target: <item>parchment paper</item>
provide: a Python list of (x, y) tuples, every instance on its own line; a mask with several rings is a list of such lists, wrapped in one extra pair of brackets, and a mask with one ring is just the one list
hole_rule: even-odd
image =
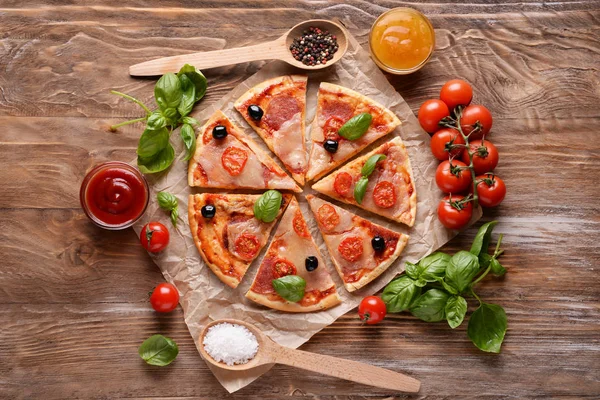
[[(333, 266), (304, 197), (313, 192), (307, 184), (303, 193), (297, 196), (312, 233), (322, 253), (342, 299), (342, 304), (329, 310), (315, 313), (295, 314), (280, 312), (257, 305), (244, 297), (253, 279), (267, 246), (250, 267), (244, 279), (237, 289), (232, 289), (220, 282), (203, 262), (194, 244), (187, 220), (188, 194), (201, 192), (187, 185), (187, 163), (182, 160), (182, 147), (180, 138), (174, 138), (173, 143), (179, 156), (167, 173), (157, 176), (150, 176), (151, 200), (145, 215), (134, 227), (138, 236), (143, 225), (152, 220), (162, 221), (171, 231), (171, 242), (165, 251), (153, 257), (166, 279), (179, 289), (187, 327), (199, 348), (198, 336), (203, 326), (213, 320), (223, 318), (236, 318), (255, 324), (279, 344), (295, 348), (306, 342), (316, 333), (356, 306), (364, 296), (378, 292), (397, 274), (402, 272), (406, 261), (414, 262), (439, 248), (457, 233), (444, 229), (436, 215), (437, 204), (442, 196), (435, 183), (434, 177), (438, 162), (429, 151), (429, 135), (422, 130), (408, 105), (353, 37), (349, 35), (350, 40), (348, 52), (337, 64), (324, 70), (308, 73), (307, 122), (314, 118), (318, 85), (323, 81), (339, 84), (359, 92), (390, 108), (402, 120), (402, 126), (372, 145), (361, 154), (390, 139), (395, 135), (401, 136), (408, 150), (416, 184), (418, 204), (416, 223), (412, 229), (342, 203), (345, 208), (391, 229), (410, 235), (409, 243), (399, 259), (380, 277), (364, 288), (352, 294), (347, 292)], [(195, 115), (202, 125), (216, 109), (220, 109), (268, 151), (262, 140), (255, 134), (233, 107), (234, 101), (248, 89), (269, 78), (292, 73), (305, 73), (277, 60), (267, 64), (255, 74), (235, 88), (219, 102)], [(249, 384), (273, 366), (267, 365), (244, 372), (232, 372), (220, 370), (209, 365), (219, 382), (231, 393)], [(171, 192), (178, 197), (180, 215), (176, 230), (172, 227), (168, 215), (158, 207), (155, 194), (160, 191)], [(310, 137), (310, 123), (307, 123), (307, 142)], [(478, 213), (471, 222), (480, 218)]]

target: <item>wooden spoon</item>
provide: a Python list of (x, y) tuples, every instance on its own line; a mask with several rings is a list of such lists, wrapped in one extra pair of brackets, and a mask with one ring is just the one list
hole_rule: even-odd
[[(299, 68), (309, 70), (318, 70), (329, 66), (335, 63), (345, 54), (348, 44), (348, 40), (345, 30), (338, 24), (328, 20), (314, 19), (297, 24), (282, 36), (274, 41), (251, 46), (188, 54), (157, 59), (130, 66), (129, 73), (133, 76), (148, 76), (161, 75), (168, 72), (176, 72), (186, 63), (192, 65), (201, 70), (223, 66), (253, 61), (278, 59)], [(289, 48), (295, 38), (300, 37), (303, 31), (312, 26), (325, 30), (336, 36), (338, 44), (338, 49), (331, 60), (322, 65), (308, 66), (293, 58)]]
[[(284, 347), (276, 343), (255, 326), (240, 320), (230, 319), (223, 319), (214, 321), (206, 325), (200, 334), (200, 353), (211, 364), (221, 368), (233, 371), (244, 371), (264, 364), (277, 363), (295, 367), (306, 370), (381, 388), (413, 393), (417, 393), (420, 388), (420, 381), (405, 375), (378, 367), (354, 361)], [(210, 327), (224, 322), (244, 326), (256, 336), (259, 346), (256, 356), (246, 364), (229, 365), (215, 360), (205, 351), (203, 343), (205, 335)]]

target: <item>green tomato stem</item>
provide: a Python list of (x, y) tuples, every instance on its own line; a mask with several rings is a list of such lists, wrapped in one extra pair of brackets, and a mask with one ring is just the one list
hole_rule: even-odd
[(149, 110), (147, 106), (143, 104), (140, 100), (136, 99), (133, 97), (118, 91), (112, 90), (109, 92), (112, 94), (118, 95), (127, 99), (137, 104), (143, 108), (149, 116), (152, 112)]
[(469, 136), (465, 135), (460, 124), (460, 118), (462, 113), (462, 109), (458, 109), (456, 113), (456, 125), (454, 128), (460, 133), (463, 138), (465, 142), (465, 150), (467, 151), (469, 158), (469, 163), (468, 167), (471, 173), (473, 190), (473, 201), (475, 209), (478, 205), (478, 195), (476, 177), (474, 169), (473, 158), (474, 152), (471, 151), (469, 144)]
[(146, 121), (147, 117), (142, 117), (140, 118), (127, 121), (114, 125), (113, 124), (110, 128), (111, 131), (115, 131), (115, 130), (120, 127), (138, 122)]

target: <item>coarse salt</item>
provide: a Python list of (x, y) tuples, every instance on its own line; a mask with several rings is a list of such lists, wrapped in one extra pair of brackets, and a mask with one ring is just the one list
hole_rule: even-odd
[(203, 343), (204, 349), (215, 361), (224, 363), (230, 366), (237, 364), (245, 364), (254, 358), (258, 350), (258, 342), (254, 334), (245, 327), (240, 325), (223, 322), (210, 327), (204, 337)]

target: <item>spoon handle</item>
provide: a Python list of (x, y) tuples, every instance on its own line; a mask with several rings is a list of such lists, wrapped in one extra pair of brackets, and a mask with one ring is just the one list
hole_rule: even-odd
[(262, 60), (280, 59), (288, 55), (288, 51), (285, 46), (285, 42), (281, 39), (273, 41), (251, 46), (187, 54), (156, 59), (137, 64), (130, 66), (129, 70), (130, 76), (149, 76), (162, 75), (168, 72), (176, 72), (186, 63), (192, 65), (201, 70), (247, 62)]
[(420, 381), (403, 374), (371, 365), (358, 362), (315, 353), (292, 349), (281, 346), (277, 346), (273, 351), (275, 362), (322, 374), (381, 388), (413, 393), (417, 393), (420, 388)]

